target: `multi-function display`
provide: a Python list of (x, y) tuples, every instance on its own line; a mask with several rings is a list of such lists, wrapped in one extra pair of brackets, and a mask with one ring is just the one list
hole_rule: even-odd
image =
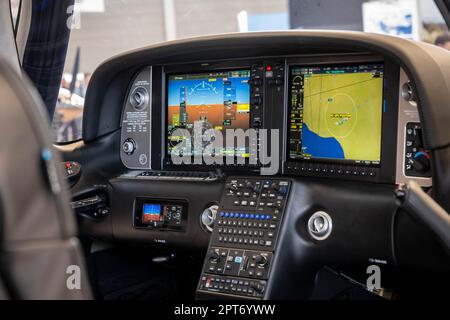
[(290, 70), (289, 106), (288, 143), (288, 160), (327, 160), (374, 165), (379, 164), (381, 155), (382, 115), (384, 107), (383, 92), (383, 64), (363, 64), (359, 65), (311, 66), (293, 66)]

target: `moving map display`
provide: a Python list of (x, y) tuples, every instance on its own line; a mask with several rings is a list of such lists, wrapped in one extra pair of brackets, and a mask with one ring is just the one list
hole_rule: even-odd
[[(172, 75), (168, 76), (167, 107), (167, 148), (169, 156), (175, 148), (173, 148), (182, 142), (179, 137), (172, 135), (173, 131), (179, 128), (188, 130), (192, 138), (188, 141), (184, 141), (182, 149), (177, 148), (177, 152), (181, 152), (185, 155), (196, 155), (203, 151), (194, 149), (193, 140), (198, 133), (202, 134), (209, 129), (214, 129), (225, 133), (225, 129), (239, 129), (248, 130), (250, 121), (250, 70), (233, 70), (233, 71)], [(248, 152), (247, 148), (228, 150), (224, 148), (220, 153), (242, 157), (248, 157)], [(195, 124), (197, 131), (193, 131)]]
[(365, 64), (364, 65), (303, 67), (297, 66), (291, 68), (290, 94), (289, 137), (288, 157), (292, 160), (325, 159), (368, 164), (380, 164), (381, 146), (382, 116), (384, 103), (383, 96), (383, 64)]

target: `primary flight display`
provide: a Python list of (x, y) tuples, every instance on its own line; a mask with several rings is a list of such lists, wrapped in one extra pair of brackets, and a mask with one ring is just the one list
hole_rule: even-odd
[[(228, 129), (248, 129), (250, 120), (250, 70), (228, 70), (202, 73), (168, 75), (167, 92), (167, 149), (169, 155), (175, 152), (189, 156), (202, 155), (203, 148), (195, 148), (194, 141), (196, 133), (202, 135), (206, 130), (213, 129), (224, 133)], [(230, 150), (223, 149), (218, 151), (223, 155), (230, 155), (238, 157), (248, 157), (247, 146)], [(188, 141), (181, 141), (182, 138), (172, 134), (177, 129), (185, 129), (192, 135)], [(204, 141), (205, 147), (208, 141)]]
[(289, 145), (288, 152), (289, 159), (294, 160), (324, 159), (367, 164), (380, 164), (381, 148), (382, 116), (384, 103), (383, 96), (383, 64), (365, 64), (363, 65), (314, 66), (293, 66), (290, 71)]

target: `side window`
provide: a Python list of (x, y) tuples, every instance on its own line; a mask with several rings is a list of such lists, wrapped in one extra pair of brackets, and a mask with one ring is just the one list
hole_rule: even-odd
[(78, 72), (80, 66), (74, 65), (72, 73), (66, 72), (63, 75), (57, 101), (55, 111), (52, 122), (52, 127), (55, 137), (56, 142), (63, 143), (75, 141), (82, 138), (82, 123), (84, 103), (87, 89), (91, 75), (90, 71)]

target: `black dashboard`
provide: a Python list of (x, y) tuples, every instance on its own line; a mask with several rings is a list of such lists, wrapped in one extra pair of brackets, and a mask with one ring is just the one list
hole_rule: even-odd
[[(292, 294), (308, 296), (313, 286), (315, 272), (320, 266), (376, 263), (385, 268), (409, 267), (418, 263), (404, 248), (410, 246), (412, 234), (399, 231), (406, 224), (411, 232), (426, 233), (397, 209), (393, 194), (396, 185), (412, 179), (427, 188), (438, 189), (436, 197), (440, 198), (439, 187), (446, 185), (435, 176), (448, 156), (441, 148), (450, 142), (443, 132), (447, 131), (444, 120), (450, 117), (447, 110), (434, 117), (441, 98), (430, 94), (425, 78), (447, 77), (441, 72), (432, 74), (442, 53), (423, 45), (389, 37), (343, 32), (286, 32), (219, 36), (177, 41), (129, 52), (105, 62), (94, 74), (88, 91), (83, 122), (83, 141), (61, 148), (66, 159), (81, 165), (79, 178), (73, 184), (74, 207), (79, 216), (80, 231), (91, 238), (137, 244), (161, 248), (181, 248), (185, 250), (207, 250), (197, 294), (199, 298), (223, 297), (258, 298), (293, 298)], [(439, 249), (434, 240), (429, 240), (428, 254)]]
[[(293, 58), (279, 57), (251, 60), (217, 61), (207, 61), (190, 64), (144, 67), (136, 76), (131, 85), (122, 116), (121, 157), (123, 163), (128, 169), (143, 170), (211, 170), (220, 169), (226, 172), (241, 171), (270, 174), (305, 175), (388, 183), (395, 183), (395, 171), (397, 142), (395, 138), (398, 118), (399, 80), (399, 68), (392, 62), (376, 56), (356, 54), (343, 54), (335, 56), (297, 57)], [(407, 166), (405, 162), (405, 176), (430, 176), (429, 165), (419, 171), (417, 165)], [(236, 134), (244, 132), (245, 140), (239, 145), (229, 146), (226, 134)], [(426, 151), (419, 140), (411, 159), (413, 165), (417, 153)], [(207, 130), (215, 130), (216, 136), (221, 135), (220, 143), (206, 136)], [(214, 152), (208, 164), (205, 160), (205, 151), (209, 148)], [(151, 90), (152, 84), (161, 84), (156, 94)], [(190, 138), (181, 138), (180, 133), (183, 129)]]

